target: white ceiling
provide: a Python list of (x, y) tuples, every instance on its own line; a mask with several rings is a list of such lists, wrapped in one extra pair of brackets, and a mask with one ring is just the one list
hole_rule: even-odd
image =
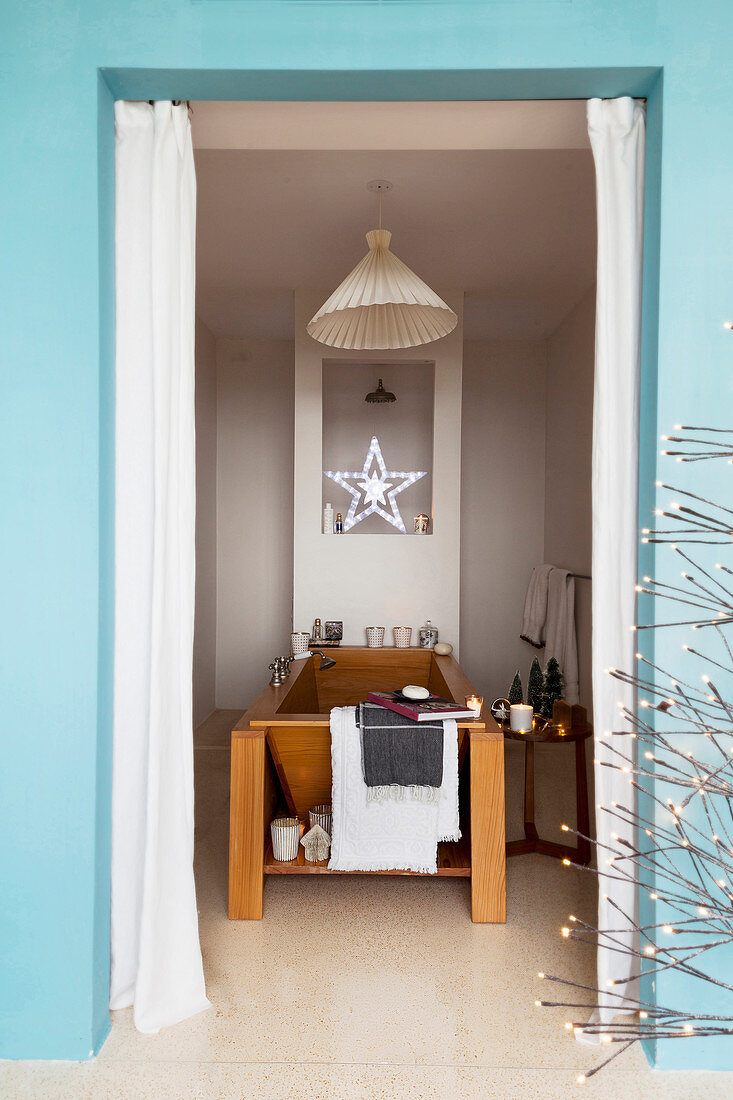
[(594, 279), (596, 226), (593, 164), (584, 125), (584, 103), (391, 104), (194, 104), (194, 136), (198, 194), (197, 311), (215, 335), (293, 338), (293, 290), (297, 287), (321, 287), (329, 294), (366, 252), (365, 232), (376, 224), (376, 198), (364, 187), (369, 179), (390, 179), (395, 187), (384, 199), (383, 223), (393, 231), (391, 249), (436, 290), (465, 289), (465, 338), (529, 338), (549, 335), (586, 292)]
[(326, 102), (220, 102), (196, 101), (192, 106), (192, 128), (194, 144), (198, 149), (238, 149), (399, 150), (588, 148), (585, 100), (546, 101)]

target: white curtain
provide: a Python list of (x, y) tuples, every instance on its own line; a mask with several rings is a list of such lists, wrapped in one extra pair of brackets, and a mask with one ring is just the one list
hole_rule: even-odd
[(189, 119), (186, 105), (116, 102), (115, 107), (116, 158), (116, 551), (112, 861), (111, 981), (110, 1008), (133, 1006), (136, 1028), (151, 1033), (207, 1008), (204, 983), (193, 872), (192, 652), (194, 612), (195, 451), (194, 420), (194, 321), (195, 179)]
[[(625, 728), (619, 714), (619, 701), (634, 710), (634, 692), (607, 674), (607, 668), (635, 672), (635, 586), (637, 582), (639, 409), (644, 172), (645, 168), (645, 119), (643, 105), (628, 97), (615, 100), (590, 100), (587, 109), (589, 134), (595, 161), (598, 233), (595, 371), (593, 434), (592, 669), (595, 737)], [(634, 885), (599, 878), (599, 928), (627, 927), (605, 894), (630, 915), (635, 915), (637, 903)], [(596, 803), (608, 807), (614, 802), (630, 806), (634, 795), (625, 775), (597, 764), (595, 768)], [(636, 960), (601, 946), (598, 953), (598, 987), (605, 990), (609, 980), (622, 983), (613, 989), (622, 995)], [(633, 841), (633, 831), (603, 812), (595, 815), (598, 841), (609, 844), (611, 831)], [(604, 1015), (609, 1020), (622, 1004), (618, 997), (607, 997)], [(596, 743), (596, 759), (618, 761), (602, 744)], [(607, 853), (598, 849), (599, 867), (603, 867)], [(631, 940), (630, 930), (619, 937)]]

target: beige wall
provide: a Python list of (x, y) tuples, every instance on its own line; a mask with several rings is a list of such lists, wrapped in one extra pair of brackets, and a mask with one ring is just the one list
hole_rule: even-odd
[[(505, 694), (514, 671), (519, 667), (524, 683), (535, 651), (518, 637), (531, 567), (543, 561), (591, 575), (591, 463), (595, 312), (594, 286), (547, 341), (467, 341), (464, 346), (463, 413), (461, 592), (461, 661), (471, 678), (487, 697)], [(581, 702), (592, 710), (591, 665), (591, 583), (580, 579), (575, 583)]]
[(217, 343), (218, 400), (217, 533), (218, 590), (216, 705), (221, 708), (246, 708), (265, 686), (270, 675), (267, 666), (275, 655), (288, 653), (292, 609), (293, 519), (294, 353), (289, 341), (219, 339)]
[[(591, 484), (595, 322), (595, 288), (593, 286), (548, 340), (545, 487), (545, 537), (544, 560), (582, 574), (592, 574), (592, 549)], [(590, 711), (592, 706), (591, 663), (591, 581), (576, 579), (576, 617), (579, 663), (580, 700)]]
[[(504, 694), (517, 667), (525, 678), (534, 652), (518, 638), (526, 588), (532, 567), (545, 559), (583, 573), (591, 573), (590, 481), (595, 293), (591, 290), (548, 341), (466, 341), (463, 347), (460, 548), (460, 640), (461, 661), (474, 683), (488, 697)], [(287, 341), (216, 340), (217, 406), (214, 402), (214, 337), (201, 324), (197, 325), (197, 605), (193, 701), (198, 722), (216, 707), (246, 707), (265, 685), (269, 660), (288, 649), (293, 592), (294, 345)], [(576, 582), (581, 701), (590, 707), (590, 583)], [(452, 629), (429, 604), (415, 619), (434, 618), (446, 639)], [(304, 577), (320, 574), (320, 558), (313, 553), (302, 561)], [(349, 618), (342, 601), (322, 614)], [(390, 549), (403, 540), (384, 540)]]
[(519, 638), (527, 583), (533, 566), (542, 561), (544, 550), (545, 436), (545, 391), (546, 345), (544, 340), (528, 341), (468, 341), (464, 344), (461, 521), (461, 662), (474, 684), (489, 700), (506, 694), (517, 667), (525, 678), (534, 652)]
[(195, 386), (196, 438), (196, 581), (193, 671), (193, 716), (195, 728), (215, 709), (216, 649), (216, 526), (217, 507), (216, 484), (217, 417), (216, 359), (215, 337), (197, 317), (195, 336), (196, 381)]
[(387, 626), (386, 644), (392, 644), (391, 629), (394, 625), (411, 625), (415, 642), (417, 629), (430, 617), (445, 638), (458, 647), (460, 562), (460, 506), (462, 326), (463, 293), (438, 290), (458, 316), (458, 324), (449, 336), (423, 347), (389, 352), (389, 361), (434, 360), (433, 491), (433, 533), (425, 538), (412, 534), (396, 538), (375, 534), (331, 536), (322, 535), (322, 365), (324, 359), (384, 363), (385, 352), (335, 352), (307, 336), (306, 324), (327, 296), (328, 289), (295, 291), (296, 367), (296, 436), (294, 618), (296, 630), (309, 629), (314, 617), (343, 619), (346, 644), (364, 644), (367, 624)]

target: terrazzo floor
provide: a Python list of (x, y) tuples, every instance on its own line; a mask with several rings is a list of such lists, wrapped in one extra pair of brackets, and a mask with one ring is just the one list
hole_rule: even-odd
[[(503, 927), (470, 923), (468, 880), (323, 876), (268, 877), (262, 922), (229, 922), (226, 916), (228, 789), (228, 733), (240, 712), (218, 711), (198, 730), (196, 740), (196, 864), (202, 948), (211, 1010), (152, 1037), (135, 1032), (130, 1009), (112, 1013), (112, 1031), (96, 1061), (87, 1063), (29, 1062), (0, 1064), (0, 1098), (78, 1099), (201, 1098), (351, 1100), (432, 1098), (470, 1100), (563, 1100), (574, 1095), (622, 1100), (715, 1100), (733, 1095), (733, 1073), (652, 1073), (641, 1051), (632, 1049), (581, 1088), (576, 1077), (595, 1063), (598, 1052), (575, 1042), (563, 1028), (563, 1014), (533, 1007), (541, 991), (536, 975), (539, 969), (590, 982), (593, 975), (593, 952), (563, 941), (558, 932), (570, 912), (594, 913), (594, 878), (541, 856), (517, 857), (508, 864), (508, 922)], [(538, 754), (538, 825), (551, 837), (573, 803), (572, 747)], [(521, 831), (522, 746), (507, 745), (508, 836)]]

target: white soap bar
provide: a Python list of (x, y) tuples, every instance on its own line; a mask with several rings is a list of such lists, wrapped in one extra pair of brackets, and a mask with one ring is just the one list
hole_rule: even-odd
[(407, 685), (402, 690), (403, 696), (409, 699), (420, 700), (428, 698), (430, 694), (427, 688), (415, 685)]
[(438, 642), (434, 647), (434, 652), (439, 655), (450, 655), (453, 650), (452, 644), (445, 642)]

